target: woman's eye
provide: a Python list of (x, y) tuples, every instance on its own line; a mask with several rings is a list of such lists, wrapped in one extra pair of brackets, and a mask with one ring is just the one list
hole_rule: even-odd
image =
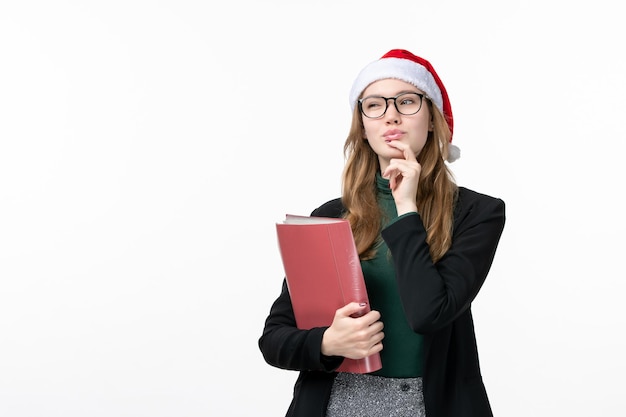
[(367, 108), (371, 109), (372, 108), (379, 107), (381, 104), (377, 102), (371, 102), (367, 104)]

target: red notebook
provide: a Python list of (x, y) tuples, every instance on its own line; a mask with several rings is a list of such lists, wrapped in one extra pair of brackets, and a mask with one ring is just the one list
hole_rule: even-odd
[[(367, 302), (366, 312), (370, 311), (368, 296), (358, 255), (349, 222), (344, 219), (290, 215), (288, 214), (284, 222), (276, 224), (278, 243), (298, 329), (307, 329), (331, 325), (336, 311), (350, 302)], [(342, 364), (336, 371), (342, 372), (363, 373), (374, 372), (382, 367), (380, 355), (377, 353), (366, 358), (356, 360), (345, 358)]]

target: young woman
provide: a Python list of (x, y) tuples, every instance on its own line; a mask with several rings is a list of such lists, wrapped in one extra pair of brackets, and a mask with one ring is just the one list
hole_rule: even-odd
[[(353, 302), (337, 310), (332, 324), (328, 327), (300, 330), (296, 326), (287, 286), (283, 283), (282, 292), (272, 306), (259, 342), (260, 349), (267, 363), (280, 368), (300, 371), (287, 416), (365, 417), (369, 416), (488, 417), (492, 412), (481, 376), (471, 310), (471, 306), (490, 269), (505, 222), (504, 201), (456, 185), (447, 165), (459, 156), (458, 148), (452, 144), (453, 120), (449, 98), (442, 82), (429, 62), (405, 50), (395, 49), (369, 64), (358, 75), (349, 94), (353, 111), (352, 125), (344, 147), (347, 159), (343, 177), (342, 197), (325, 203), (312, 212), (313, 216), (348, 218), (360, 256), (371, 308), (370, 312), (356, 319), (351, 316), (364, 308)], [(371, 374), (335, 373), (344, 358), (362, 358), (380, 351), (383, 368)]]

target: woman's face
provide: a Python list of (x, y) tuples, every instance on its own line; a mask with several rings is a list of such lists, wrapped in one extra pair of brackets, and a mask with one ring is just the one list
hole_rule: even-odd
[[(378, 155), (381, 171), (385, 169), (392, 158), (403, 158), (402, 152), (388, 144), (392, 141), (400, 141), (409, 145), (415, 154), (417, 156), (425, 145), (431, 125), (431, 115), (425, 98), (419, 111), (411, 115), (406, 115), (399, 113), (392, 99), (387, 101), (387, 110), (381, 118), (369, 118), (363, 115), (362, 116), (366, 139), (374, 152)], [(364, 91), (362, 98), (377, 96), (392, 98), (404, 93), (423, 93), (412, 84), (396, 79), (383, 79), (370, 84)], [(398, 107), (403, 103), (398, 102)]]

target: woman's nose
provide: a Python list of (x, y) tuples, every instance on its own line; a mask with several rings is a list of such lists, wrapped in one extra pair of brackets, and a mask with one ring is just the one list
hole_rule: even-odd
[[(388, 101), (388, 104), (387, 109), (384, 115), (385, 119), (387, 123), (395, 123), (395, 124), (399, 123), (401, 114), (398, 111), (393, 101), (391, 103)], [(393, 100), (393, 99), (389, 99), (389, 100)]]

